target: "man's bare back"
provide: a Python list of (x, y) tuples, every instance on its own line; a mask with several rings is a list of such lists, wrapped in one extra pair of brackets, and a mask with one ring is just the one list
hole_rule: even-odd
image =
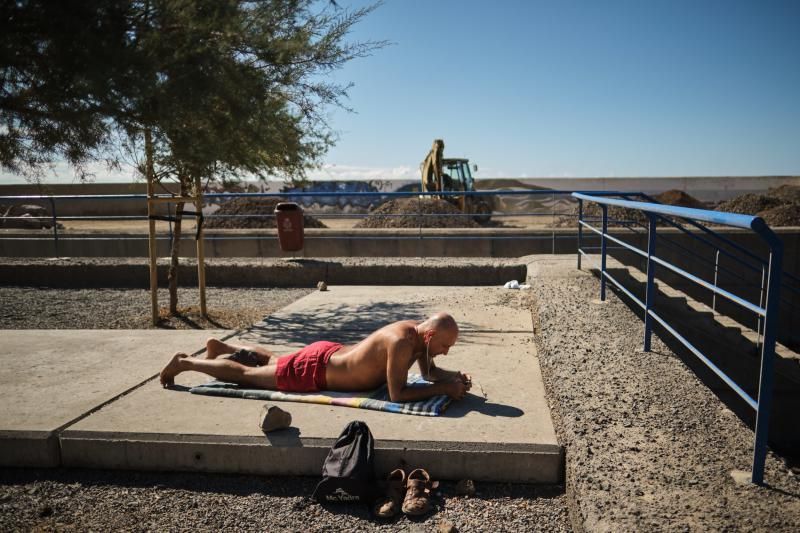
[[(331, 358), (327, 368), (328, 390), (348, 391), (355, 390), (368, 390), (373, 389), (387, 382), (387, 370), (389, 354), (393, 347), (399, 344), (412, 346), (416, 333), (415, 328), (419, 322), (408, 320), (390, 324), (374, 332), (356, 345), (345, 347), (335, 353)], [(408, 372), (415, 359), (411, 357), (405, 369)]]
[[(468, 375), (438, 368), (433, 362), (434, 357), (448, 352), (458, 338), (458, 326), (448, 313), (439, 313), (422, 322), (407, 320), (392, 323), (377, 330), (356, 345), (344, 347), (332, 346), (336, 351), (329, 355), (323, 370), (326, 390), (347, 391), (371, 390), (387, 382), (390, 399), (394, 401), (416, 401), (444, 393), (455, 399), (461, 399), (470, 388), (471, 379)], [(260, 347), (255, 347), (262, 366), (249, 367), (227, 359), (216, 359), (218, 355), (234, 352), (239, 347), (210, 339), (206, 359), (196, 359), (177, 353), (161, 373), (161, 382), (165, 387), (172, 384), (176, 375), (186, 370), (199, 371), (225, 381), (268, 389), (281, 390), (281, 369), (273, 354)], [(410, 388), (406, 386), (408, 372), (414, 362), (418, 362), (422, 375), (434, 384), (429, 386)]]

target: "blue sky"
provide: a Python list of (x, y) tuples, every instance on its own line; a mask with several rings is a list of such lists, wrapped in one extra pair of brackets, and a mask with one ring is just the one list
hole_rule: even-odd
[[(387, 39), (395, 43), (365, 59), (356, 60), (336, 75), (337, 79), (355, 82), (349, 103), (357, 114), (335, 113), (333, 123), (340, 132), (339, 144), (328, 154), (329, 172), (337, 174), (348, 170), (416, 175), (418, 166), (435, 137), (446, 140), (445, 155), (469, 157), (480, 166), (479, 177), (741, 175), (800, 174), (800, 1), (705, 1), (701, 0), (575, 1), (388, 0), (355, 30), (353, 39)], [(359, 6), (366, 2), (341, 0), (340, 5)]]
[[(436, 137), (446, 140), (445, 156), (467, 156), (481, 168), (476, 177), (700, 176), (800, 174), (800, 1), (623, 0), (547, 1), (525, 0), (388, 0), (353, 30), (352, 40), (389, 40), (394, 44), (351, 63), (333, 75), (338, 82), (354, 82), (347, 103), (356, 113), (331, 110), (331, 123), (339, 133), (339, 143), (328, 154), (324, 168), (310, 173), (313, 178), (418, 178), (418, 166)], [(343, 8), (356, 8), (370, 3), (359, 0), (336, 0)], [(59, 174), (71, 181), (71, 173), (59, 169)]]

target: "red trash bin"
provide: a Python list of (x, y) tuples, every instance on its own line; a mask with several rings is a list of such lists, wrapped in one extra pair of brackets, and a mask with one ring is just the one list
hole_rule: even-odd
[(287, 252), (299, 251), (303, 248), (304, 234), (304, 224), (303, 209), (297, 204), (292, 202), (278, 203), (275, 208), (276, 222), (278, 230), (278, 236), (281, 250)]

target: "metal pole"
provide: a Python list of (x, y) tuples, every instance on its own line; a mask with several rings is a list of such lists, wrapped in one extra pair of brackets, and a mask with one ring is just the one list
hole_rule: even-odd
[(51, 204), (52, 216), (53, 229), (54, 241), (54, 249), (55, 257), (58, 257), (59, 253), (58, 246), (58, 233), (57, 224), (56, 205), (54, 197), (50, 197), (49, 200)]
[(554, 192), (552, 195), (552, 220), (551, 224), (552, 228), (552, 248), (551, 252), (554, 256), (555, 252), (555, 226), (556, 218), (555, 220), (556, 206), (556, 197)]
[[(419, 256), (423, 258), (422, 228), (421, 216), (422, 210), (422, 196), (421, 193), (418, 197), (418, 244)], [(421, 185), (421, 190), (423, 189)]]
[(154, 173), (152, 164), (153, 152), (151, 133), (150, 128), (145, 128), (144, 132), (145, 140), (145, 147), (147, 162), (146, 174), (147, 182), (147, 207), (149, 227), (148, 239), (149, 249), (149, 259), (151, 302), (151, 319), (154, 326), (158, 325), (159, 314), (158, 299), (157, 252), (156, 229), (155, 220), (153, 217), (156, 213), (156, 206), (154, 200), (155, 193), (154, 184)]
[(607, 244), (606, 237), (608, 225), (608, 210), (607, 205), (601, 203), (602, 213), (602, 223), (601, 246), (601, 263), (600, 286), (600, 300), (605, 302), (606, 296), (606, 277), (605, 279), (606, 266)]
[[(715, 255), (714, 278), (714, 288), (716, 289), (718, 285), (718, 269), (720, 249), (717, 249)], [(714, 292), (712, 298), (712, 310), (716, 312), (716, 302), (717, 294), (718, 293)]]
[(577, 263), (577, 267), (580, 271), (582, 264), (582, 240), (583, 234), (582, 229), (583, 227), (581, 223), (583, 220), (583, 203), (582, 199), (578, 199), (578, 244)]
[(172, 215), (172, 211), (171, 209), (172, 203), (167, 203), (168, 217), (167, 215), (168, 220), (168, 224), (169, 242), (173, 242), (173, 236)]
[(764, 337), (762, 347), (761, 368), (759, 382), (758, 402), (756, 416), (755, 437), (753, 463), (751, 482), (758, 484), (763, 483), (764, 466), (767, 450), (767, 444), (769, 429), (769, 422), (773, 390), (773, 370), (778, 317), (779, 313), (780, 283), (782, 268), (783, 244), (777, 239), (771, 246), (772, 250), (769, 261), (769, 273), (767, 282), (766, 313), (764, 320)]
[(651, 260), (655, 252), (656, 238), (656, 220), (654, 215), (648, 213), (649, 224), (648, 229), (647, 269), (647, 278), (645, 308), (644, 325), (644, 345), (643, 350), (648, 353), (651, 349), (652, 323), (650, 312), (654, 298), (654, 283), (655, 263)]
[(195, 179), (195, 213), (195, 223), (197, 227), (196, 236), (196, 244), (197, 266), (201, 316), (207, 317), (206, 292), (205, 265), (204, 240), (202, 212), (203, 200), (201, 185), (201, 180), (198, 175)]
[[(760, 290), (759, 306), (762, 307), (764, 306), (764, 299), (765, 277), (765, 268), (762, 264), (762, 274)], [(756, 345), (758, 349), (761, 343), (762, 337), (762, 333), (763, 317), (760, 315), (758, 315), (757, 320), (757, 341)], [(770, 261), (771, 259), (771, 253), (770, 255)]]

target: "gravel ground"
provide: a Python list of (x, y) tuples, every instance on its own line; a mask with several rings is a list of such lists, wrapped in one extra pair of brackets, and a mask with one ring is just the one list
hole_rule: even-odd
[[(0, 286), (0, 329), (152, 329), (150, 310), (151, 303), (149, 290), (135, 289), (62, 289)], [(206, 287), (208, 319), (201, 318), (199, 311), (199, 291), (195, 288), (178, 288), (179, 316), (172, 318), (164, 307), (169, 298), (167, 289), (159, 290), (158, 300), (162, 307), (159, 328), (190, 329), (242, 329), (309, 293), (311, 289), (234, 288)]]
[(557, 433), (566, 451), (566, 475), (572, 523), (591, 531), (799, 531), (800, 527), (800, 482), (784, 462), (770, 453), (766, 466), (765, 487), (734, 483), (730, 471), (751, 469), (753, 434), (655, 335), (651, 353), (641, 352), (643, 324), (618, 297), (610, 294), (606, 304), (597, 303), (599, 282), (593, 275), (572, 271), (565, 276), (541, 277), (534, 282), (533, 294), (538, 312), (536, 329), (541, 367)]
[(558, 490), (519, 485), (483, 484), (478, 486), (479, 493), (475, 497), (455, 496), (455, 484), (443, 483), (437, 499), (438, 509), (426, 518), (411, 520), (404, 516), (388, 521), (377, 521), (371, 518), (365, 506), (350, 505), (320, 506), (307, 498), (318, 480), (310, 478), (285, 478), (200, 474), (167, 474), (73, 470), (26, 470), (0, 469), (0, 528), (4, 531), (33, 530), (41, 531), (86, 530), (105, 531), (221, 531), (436, 531), (446, 524), (460, 531), (568, 531), (564, 495)]

